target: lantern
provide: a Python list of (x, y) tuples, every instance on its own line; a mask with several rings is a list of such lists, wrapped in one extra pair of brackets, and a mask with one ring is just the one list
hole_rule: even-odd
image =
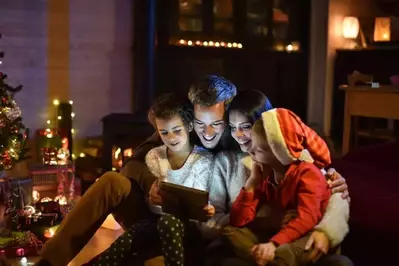
[(342, 23), (342, 34), (344, 38), (351, 39), (356, 39), (359, 33), (360, 26), (359, 24), (359, 20), (355, 17), (345, 17)]
[(391, 29), (390, 30), (391, 24), (391, 19), (388, 17), (378, 17), (376, 18), (375, 19), (374, 34), (374, 38), (373, 38), (375, 42), (379, 42), (390, 41)]

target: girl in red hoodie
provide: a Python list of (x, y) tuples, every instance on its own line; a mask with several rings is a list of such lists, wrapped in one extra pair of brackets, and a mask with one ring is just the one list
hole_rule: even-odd
[[(276, 232), (268, 232), (267, 242), (254, 245), (250, 252), (253, 259), (258, 265), (304, 265), (308, 262), (305, 256), (310, 253), (305, 251), (306, 237), (320, 221), (326, 209), (331, 193), (327, 182), (320, 169), (330, 164), (330, 154), (326, 144), (313, 130), (308, 127), (291, 111), (279, 108), (262, 113), (262, 119), (256, 122), (253, 129), (252, 146), (249, 152), (254, 162), (252, 173), (233, 205), (231, 210), (230, 223), (233, 227), (243, 227), (249, 225), (255, 218), (259, 204), (265, 203), (278, 208), (283, 211), (297, 209), (298, 216), (279, 228)], [(309, 158), (305, 158), (300, 154), (304, 149), (308, 150), (315, 163), (310, 163)]]

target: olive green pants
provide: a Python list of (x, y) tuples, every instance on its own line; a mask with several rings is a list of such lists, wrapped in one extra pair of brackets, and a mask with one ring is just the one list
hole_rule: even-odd
[[(265, 237), (265, 239), (260, 239), (253, 233), (251, 229), (247, 228), (238, 228), (229, 226), (223, 229), (223, 235), (228, 241), (237, 256), (252, 264), (256, 265), (255, 261), (252, 255), (251, 249), (256, 245), (262, 243), (266, 243), (270, 237)], [(267, 264), (269, 266), (280, 265), (287, 265), (294, 266), (305, 265), (309, 262), (308, 258), (309, 252), (305, 251), (305, 246), (308, 240), (308, 235), (291, 243), (279, 246), (276, 250), (275, 259)]]

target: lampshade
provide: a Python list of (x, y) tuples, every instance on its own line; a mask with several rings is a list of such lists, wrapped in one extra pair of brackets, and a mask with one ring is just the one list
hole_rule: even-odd
[(373, 38), (375, 42), (379, 42), (390, 41), (391, 29), (391, 19), (388, 17), (378, 17), (376, 18), (375, 19), (374, 34), (374, 38)]
[(359, 29), (360, 27), (358, 18), (354, 17), (345, 17), (342, 23), (342, 34), (344, 38), (353, 39), (357, 38), (357, 37), (359, 33)]

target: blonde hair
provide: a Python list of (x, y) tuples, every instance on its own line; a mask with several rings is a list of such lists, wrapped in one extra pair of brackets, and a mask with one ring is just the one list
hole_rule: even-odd
[(261, 141), (267, 141), (266, 135), (262, 119), (258, 119), (254, 124), (252, 130), (253, 133), (251, 134), (255, 134), (263, 140)]

